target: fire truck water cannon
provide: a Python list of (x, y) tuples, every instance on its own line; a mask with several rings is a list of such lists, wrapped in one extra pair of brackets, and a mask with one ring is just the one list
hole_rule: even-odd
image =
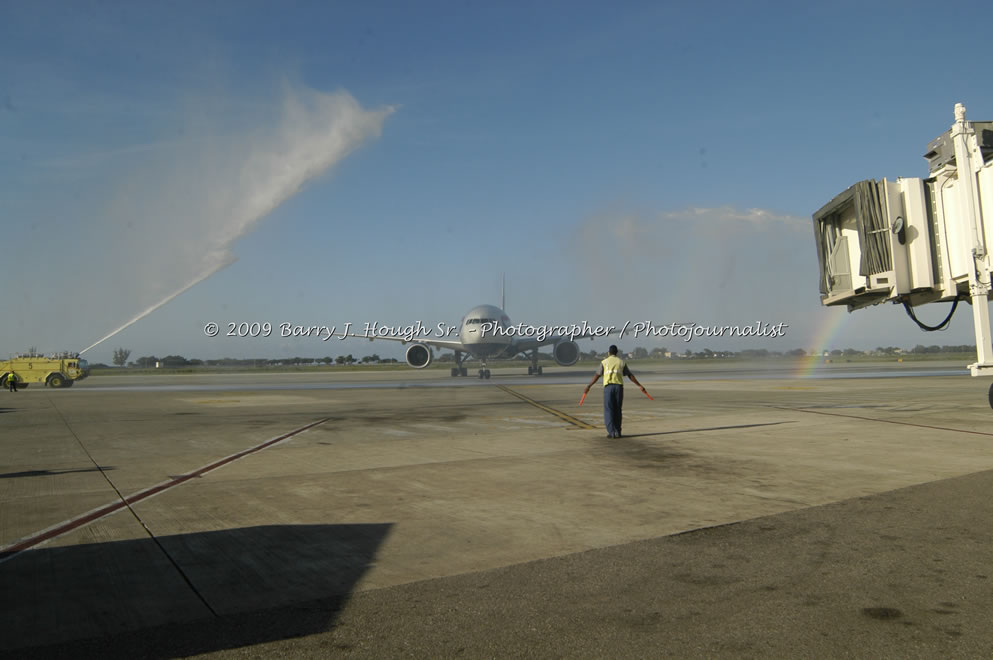
[[(965, 106), (956, 103), (954, 123), (950, 129), (930, 142), (924, 156), (929, 162), (929, 177), (860, 181), (837, 196), (812, 215), (817, 248), (821, 302), (825, 306), (846, 305), (848, 312), (885, 302), (903, 305), (912, 319), (924, 330), (938, 330), (946, 327), (962, 299), (972, 304), (978, 361), (968, 366), (973, 376), (993, 375), (993, 339), (990, 328), (988, 300), (991, 289), (991, 261), (989, 247), (993, 247), (993, 122), (967, 122)], [(947, 318), (937, 326), (927, 326), (916, 319), (915, 306), (934, 302), (952, 303)], [(993, 389), (991, 385), (989, 405), (993, 406)]]

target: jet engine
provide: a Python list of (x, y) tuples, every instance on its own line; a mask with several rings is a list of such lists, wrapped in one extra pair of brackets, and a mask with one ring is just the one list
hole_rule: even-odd
[(563, 340), (556, 343), (553, 350), (553, 356), (557, 364), (561, 366), (573, 366), (579, 359), (580, 349), (576, 342), (569, 340)]
[(431, 364), (433, 356), (431, 350), (426, 346), (422, 344), (413, 344), (406, 350), (405, 357), (407, 362), (410, 366), (418, 369), (427, 367)]

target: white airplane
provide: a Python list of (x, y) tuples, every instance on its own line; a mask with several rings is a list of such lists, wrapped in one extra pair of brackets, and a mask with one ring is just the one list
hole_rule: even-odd
[(522, 353), (530, 353), (531, 364), (528, 369), (528, 375), (542, 375), (542, 367), (538, 365), (538, 347), (553, 344), (552, 355), (559, 366), (573, 366), (580, 358), (580, 349), (574, 339), (598, 336), (592, 331), (572, 336), (560, 334), (544, 336), (522, 336), (508, 329), (514, 327), (504, 309), (504, 301), (500, 307), (493, 305), (480, 305), (473, 308), (462, 318), (457, 331), (458, 339), (445, 339), (422, 337), (412, 338), (388, 336), (347, 335), (372, 340), (381, 339), (413, 344), (406, 349), (405, 360), (412, 368), (425, 368), (431, 364), (433, 357), (431, 347), (454, 350), (456, 366), (451, 368), (451, 376), (468, 376), (468, 369), (462, 365), (466, 359), (477, 359), (482, 363), (477, 375), (482, 379), (490, 379), (490, 371), (487, 367), (487, 360), (510, 359)]

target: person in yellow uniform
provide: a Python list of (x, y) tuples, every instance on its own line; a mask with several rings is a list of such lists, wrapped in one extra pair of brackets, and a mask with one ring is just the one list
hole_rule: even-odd
[(626, 376), (647, 395), (646, 389), (639, 382), (627, 366), (625, 361), (617, 356), (618, 350), (616, 345), (611, 345), (608, 350), (608, 357), (601, 362), (601, 366), (583, 392), (588, 393), (590, 389), (602, 375), (604, 379), (604, 421), (608, 438), (621, 438), (621, 433), (623, 394), (623, 377)]
[(17, 392), (17, 377), (14, 372), (10, 372), (7, 377), (7, 382), (10, 392)]

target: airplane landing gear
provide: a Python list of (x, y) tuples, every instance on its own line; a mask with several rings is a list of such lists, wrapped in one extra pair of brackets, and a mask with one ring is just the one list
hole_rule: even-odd
[(484, 360), (481, 364), (481, 368), (478, 373), (480, 379), (490, 379), (490, 371), (487, 367)]
[(462, 366), (463, 360), (461, 352), (457, 351), (455, 353), (455, 358), (456, 366), (452, 368), (450, 373), (452, 377), (463, 377), (467, 376), (468, 369)]
[(531, 365), (528, 369), (528, 375), (542, 375), (542, 367), (538, 365), (538, 353), (537, 348), (531, 352)]

